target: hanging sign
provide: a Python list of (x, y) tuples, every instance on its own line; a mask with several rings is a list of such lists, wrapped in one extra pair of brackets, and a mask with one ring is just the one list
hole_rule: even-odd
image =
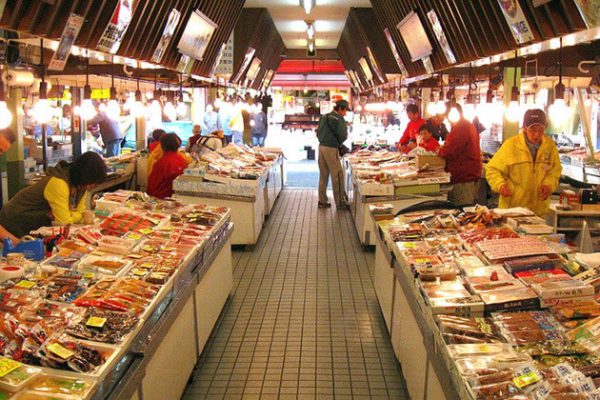
[(190, 74), (193, 65), (195, 60), (192, 58), (186, 55), (182, 54), (179, 62), (176, 68), (178, 72), (186, 74)]
[(533, 34), (521, 7), (518, 0), (497, 0), (503, 12), (505, 18), (517, 43), (522, 44), (534, 40)]
[(173, 9), (169, 15), (168, 21), (164, 28), (160, 41), (157, 47), (154, 52), (153, 56), (151, 60), (156, 63), (160, 63), (171, 41), (174, 34), (176, 28), (180, 20), (181, 14), (177, 9)]
[(76, 14), (71, 14), (63, 31), (61, 37), (57, 50), (54, 53), (48, 67), (49, 70), (60, 71), (64, 70), (66, 64), (72, 47), (79, 33), (84, 21), (83, 17)]
[(201, 12), (196, 9), (191, 15), (177, 47), (181, 53), (197, 60), (202, 60), (203, 56), (217, 26), (214, 22)]
[(0, 0), (0, 19), (3, 15), (4, 11), (7, 1), (8, 0)]
[(118, 50), (131, 21), (137, 0), (119, 0), (116, 8), (108, 25), (102, 35), (98, 43), (97, 48), (100, 50), (115, 54)]
[(386, 81), (384, 76), (369, 46), (367, 46), (366, 49), (368, 57), (372, 70), (374, 71), (381, 83), (385, 83)]
[(365, 57), (361, 57), (358, 61), (359, 64), (362, 70), (364, 75), (369, 82), (373, 81), (373, 75), (371, 70)]
[(399, 67), (401, 71), (402, 75), (407, 76), (409, 75), (405, 65), (404, 64), (399, 54), (397, 49), (390, 32), (388, 28), (384, 28), (384, 33), (388, 42), (388, 44), (391, 50), (393, 55), (396, 60)]
[(450, 46), (446, 36), (435, 10), (431, 9), (427, 14), (427, 16), (430, 22), (435, 35), (438, 42), (443, 51), (446, 58), (449, 64), (454, 64), (457, 62), (454, 54)]
[(591, 28), (600, 26), (600, 5), (597, 0), (574, 0), (575, 3), (578, 9), (588, 28)]
[(250, 66), (246, 74), (246, 86), (249, 86), (253, 84), (253, 82), (256, 78), (260, 70), (260, 66), (262, 62), (261, 60), (255, 57), (252, 61)]
[(233, 60), (234, 40), (234, 36), (232, 32), (227, 42), (223, 43), (210, 75), (212, 76), (216, 75), (227, 76), (231, 76), (233, 73)]
[(231, 82), (235, 84), (236, 83), (240, 80), (242, 75), (248, 67), (254, 56), (256, 49), (249, 47), (244, 57), (244, 59), (240, 68), (237, 72), (235, 77), (234, 78)]

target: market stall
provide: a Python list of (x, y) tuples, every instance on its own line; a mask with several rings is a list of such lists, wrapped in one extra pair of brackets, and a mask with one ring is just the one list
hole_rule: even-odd
[[(48, 255), (43, 257), (44, 244), (40, 240), (19, 245), (1, 267), (2, 280), (0, 284), (4, 345), (1, 350), (0, 361), (5, 368), (0, 380), (2, 395), (19, 392), (19, 398), (63, 397), (76, 399), (135, 398), (160, 399), (180, 397), (197, 360), (232, 288), (230, 237), (233, 229), (228, 208), (202, 205), (186, 206), (170, 201), (159, 201), (138, 192), (120, 191), (104, 195), (97, 203), (97, 219), (94, 225), (71, 226), (69, 230), (54, 228), (42, 228), (32, 234), (44, 238)], [(25, 260), (25, 255), (39, 261)]]
[(369, 212), (369, 207), (374, 204), (381, 203), (391, 204), (390, 214), (425, 200), (445, 200), (446, 198), (442, 185), (450, 182), (450, 175), (443, 171), (443, 160), (433, 156), (423, 156), (419, 158), (410, 160), (406, 159), (399, 153), (395, 153), (384, 150), (380, 151), (361, 150), (344, 158), (344, 162), (346, 174), (345, 185), (350, 207), (361, 243), (365, 246), (370, 246), (376, 244), (374, 239), (376, 231)]
[(535, 227), (542, 228), (543, 222), (536, 216), (502, 217), (486, 210), (464, 213), (436, 210), (403, 215), (398, 219), (378, 220), (375, 287), (396, 356), (401, 365), (411, 398), (441, 399), (526, 398), (545, 398), (549, 395), (582, 394), (594, 396), (600, 361), (596, 354), (598, 337), (595, 328), (599, 323), (600, 307), (594, 298), (599, 266), (597, 255), (570, 254), (571, 249), (555, 242), (556, 236), (526, 235)]
[(186, 169), (184, 174), (175, 180), (174, 187), (177, 199), (187, 204), (206, 204), (231, 208), (231, 218), (236, 227), (232, 239), (232, 245), (252, 245), (256, 243), (261, 233), (265, 217), (269, 215), (283, 187), (283, 156), (280, 151), (273, 149), (266, 151), (253, 150), (244, 146), (230, 145), (218, 152), (206, 151), (201, 154), (198, 161), (192, 164)]

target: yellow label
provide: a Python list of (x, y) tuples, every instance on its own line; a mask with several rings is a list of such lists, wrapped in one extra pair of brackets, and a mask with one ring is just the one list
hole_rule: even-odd
[(47, 346), (47, 349), (61, 358), (66, 360), (67, 359), (73, 356), (74, 354), (75, 353), (70, 350), (69, 350), (60, 344), (58, 343), (54, 343)]
[(140, 265), (141, 268), (150, 269), (154, 267), (154, 264), (147, 262), (144, 263)]
[(139, 269), (134, 269), (133, 272), (134, 275), (137, 276), (142, 276), (146, 275), (147, 271), (146, 271)]
[(402, 246), (403, 247), (407, 249), (414, 248), (416, 248), (416, 243), (414, 242), (405, 242), (407, 243), (403, 243)]
[(37, 283), (32, 281), (24, 280), (23, 280), (19, 282), (14, 286), (21, 288), (30, 289), (35, 286), (36, 286)]
[(143, 236), (140, 234), (138, 233), (132, 232), (127, 235), (128, 238), (134, 240), (138, 240), (142, 238)]
[(143, 255), (139, 254), (131, 254), (127, 256), (130, 258), (136, 259), (140, 259), (144, 257)]
[(0, 378), (5, 376), (11, 372), (21, 367), (23, 365), (22, 364), (18, 362), (8, 358), (2, 357), (0, 357)]
[(521, 375), (513, 379), (513, 381), (516, 387), (520, 389), (540, 381), (540, 377), (533, 371), (531, 371), (531, 372)]
[(86, 325), (90, 327), (101, 328), (104, 326), (107, 321), (107, 319), (102, 317), (98, 317), (92, 316), (87, 320)]
[(91, 272), (88, 272), (83, 274), (83, 278), (88, 279), (93, 279), (95, 276), (95, 274)]
[(153, 230), (148, 228), (142, 228), (144, 229), (140, 229), (139, 232), (145, 235), (149, 235), (149, 234), (153, 233)]

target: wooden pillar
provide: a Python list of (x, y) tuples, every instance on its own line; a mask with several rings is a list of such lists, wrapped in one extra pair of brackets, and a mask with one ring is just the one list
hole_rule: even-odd
[(80, 156), (82, 153), (82, 139), (85, 135), (85, 127), (83, 127), (81, 118), (79, 115), (75, 115), (73, 111), (74, 111), (75, 106), (80, 106), (82, 97), (82, 89), (78, 87), (71, 87), (71, 114), (72, 136), (72, 144), (73, 160)]
[(146, 131), (145, 122), (145, 117), (140, 117), (142, 118), (135, 118), (136, 140), (136, 150), (141, 150), (146, 148), (146, 138), (145, 129)]
[(7, 104), (8, 108), (13, 115), (13, 119), (9, 128), (16, 134), (17, 138), (6, 153), (7, 157), (8, 196), (7, 200), (12, 197), (25, 186), (24, 155), (24, 143), (23, 138), (24, 134), (23, 123), (22, 94), (22, 88), (16, 87), (10, 88), (10, 96), (7, 100)]
[(580, 113), (581, 119), (581, 123), (585, 140), (588, 153), (588, 158), (590, 161), (594, 161), (594, 147), (591, 134), (591, 116), (587, 109), (585, 105), (585, 100), (582, 87), (577, 87), (576, 90), (578, 108)]

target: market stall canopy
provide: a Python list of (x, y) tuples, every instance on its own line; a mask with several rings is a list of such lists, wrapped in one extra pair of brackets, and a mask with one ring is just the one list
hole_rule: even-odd
[[(214, 27), (212, 35), (202, 49), (203, 53), (189, 64), (189, 72), (205, 77), (209, 77), (220, 57), (223, 45), (228, 40), (241, 13), (244, 0), (135, 0), (131, 1), (117, 0), (56, 0), (52, 2), (37, 0), (30, 1), (7, 1), (0, 23), (0, 28), (59, 41), (72, 13), (83, 17), (83, 25), (73, 44), (82, 49), (103, 50), (113, 54), (117, 57), (124, 57), (139, 61), (151, 62), (171, 70), (177, 70), (182, 58), (180, 42), (192, 17), (199, 15), (205, 23)], [(156, 58), (157, 49), (164, 46), (161, 56)]]
[(267, 9), (263, 8), (244, 8), (234, 31), (233, 73), (231, 79), (232, 84), (240, 84), (259, 90), (264, 87), (268, 87), (281, 61), (281, 56), (285, 51), (285, 45)]

